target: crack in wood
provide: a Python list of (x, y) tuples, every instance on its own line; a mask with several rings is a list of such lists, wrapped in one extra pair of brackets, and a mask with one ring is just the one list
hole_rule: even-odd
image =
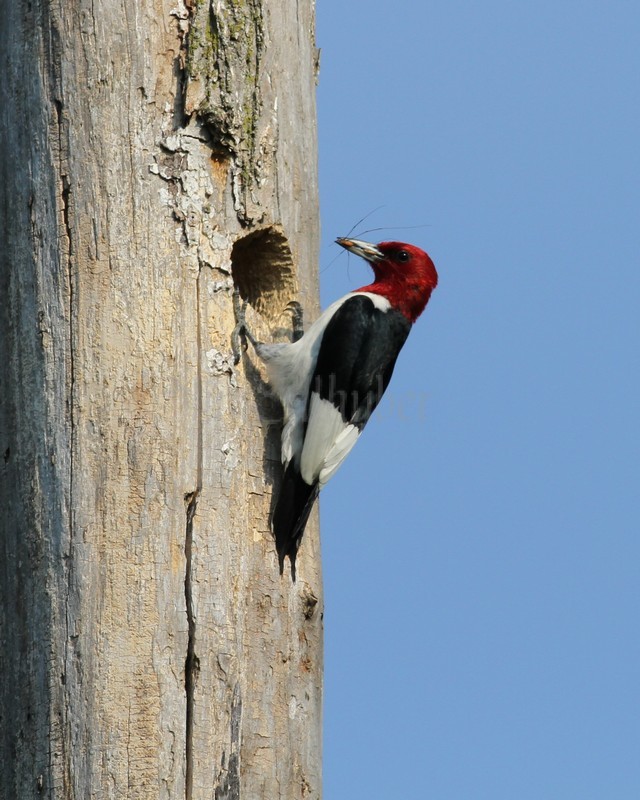
[(196, 621), (193, 607), (192, 572), (193, 520), (196, 512), (199, 488), (185, 496), (186, 510), (185, 553), (185, 596), (188, 630), (187, 652), (185, 662), (186, 725), (186, 759), (185, 800), (191, 800), (193, 783), (193, 720), (195, 689), (199, 667), (199, 659), (195, 652), (196, 638)]
[(185, 540), (185, 602), (188, 628), (187, 651), (185, 661), (185, 692), (186, 698), (185, 729), (185, 758), (186, 762), (185, 787), (185, 800), (191, 800), (193, 791), (193, 739), (195, 692), (200, 665), (199, 659), (196, 653), (196, 616), (194, 610), (193, 585), (193, 523), (202, 486), (203, 456), (203, 433), (202, 360), (203, 356), (202, 339), (201, 295), (200, 288), (202, 268), (196, 278), (195, 290), (196, 314), (196, 339), (197, 361), (196, 389), (197, 399), (196, 486), (195, 490), (185, 495), (186, 511)]
[(241, 738), (242, 706), (242, 696), (239, 683), (235, 683), (233, 692), (230, 717), (230, 751), (227, 763), (226, 754), (223, 750), (221, 762), (221, 769), (218, 775), (214, 796), (215, 800), (240, 800), (240, 760)]
[[(78, 659), (76, 640), (71, 630), (72, 587), (75, 583), (74, 540), (76, 529), (74, 514), (76, 420), (74, 402), (76, 383), (75, 347), (74, 328), (76, 317), (73, 265), (72, 260), (74, 252), (72, 228), (71, 183), (68, 173), (69, 145), (62, 93), (59, 86), (60, 96), (53, 96), (53, 107), (55, 111), (55, 125), (53, 155), (53, 166), (56, 171), (59, 189), (59, 211), (64, 233), (60, 238), (62, 245), (59, 252), (60, 266), (65, 272), (66, 284), (66, 305), (68, 360), (68, 372), (66, 378), (66, 421), (69, 433), (69, 465), (67, 489), (69, 514), (68, 523), (68, 545), (63, 559), (64, 563), (66, 594), (64, 604), (64, 651), (60, 684), (66, 686), (68, 673), (71, 669), (71, 659)], [(70, 704), (67, 696), (63, 695), (64, 699), (58, 712), (61, 728), (69, 726)], [(73, 785), (69, 758), (63, 758), (62, 782), (67, 788)], [(55, 45), (51, 56), (53, 60), (53, 74), (60, 74), (60, 53)], [(52, 748), (49, 763), (50, 775), (55, 774), (55, 761)], [(57, 42), (57, 28), (52, 24), (53, 41)], [(61, 736), (62, 748), (66, 746), (66, 736)], [(60, 222), (57, 227), (60, 233)]]

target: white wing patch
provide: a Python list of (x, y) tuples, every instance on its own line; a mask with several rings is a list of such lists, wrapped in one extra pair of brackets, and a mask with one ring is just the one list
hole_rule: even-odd
[(355, 444), (360, 434), (360, 430), (355, 426), (351, 424), (346, 424), (345, 428), (335, 441), (333, 446), (326, 455), (324, 466), (320, 472), (319, 477), (319, 481), (320, 487), (324, 486), (337, 470)]
[(302, 451), (300, 469), (302, 477), (310, 486), (318, 480), (322, 487), (332, 476), (355, 444), (360, 432), (357, 427), (344, 421), (338, 409), (329, 400), (323, 399), (316, 392), (312, 392), (309, 408), (309, 417)]

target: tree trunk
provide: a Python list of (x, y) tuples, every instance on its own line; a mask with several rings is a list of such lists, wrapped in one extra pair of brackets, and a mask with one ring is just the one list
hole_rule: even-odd
[(241, 799), (320, 798), (322, 595), (317, 519), (312, 519), (299, 555), (297, 582), (280, 575), (268, 521), (272, 498), (281, 476), (279, 457), (280, 411), (249, 352), (236, 367), (231, 352), (233, 282), (250, 303), (249, 319), (262, 337), (286, 337), (292, 325), (288, 302), (298, 298), (311, 318), (317, 311), (316, 259), (318, 236), (314, 77), (316, 57), (312, 0), (186, 0), (94, 3), (87, 0), (0, 1), (1, 231), (0, 324), (0, 500), (2, 515), (0, 797)]

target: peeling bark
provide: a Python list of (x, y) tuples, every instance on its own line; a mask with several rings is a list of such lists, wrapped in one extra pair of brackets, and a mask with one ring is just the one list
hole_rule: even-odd
[(298, 562), (298, 582), (280, 576), (268, 523), (273, 491), (280, 481), (279, 445), (280, 411), (249, 352), (236, 367), (230, 345), (234, 279), (250, 305), (250, 321), (263, 338), (291, 335), (291, 300), (300, 300), (309, 318), (317, 314), (316, 256), (318, 243), (313, 14), (311, 3), (144, 0), (136, 4), (36, 1), (1, 4), (0, 23), (2, 144), (0, 151), (0, 357), (4, 366), (0, 396), (0, 490), (2, 558), (0, 577), (0, 796), (10, 798), (320, 798), (322, 598), (317, 519), (311, 522)]

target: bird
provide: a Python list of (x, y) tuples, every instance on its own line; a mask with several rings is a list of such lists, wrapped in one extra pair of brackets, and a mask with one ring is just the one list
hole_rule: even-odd
[(296, 558), (310, 513), (321, 489), (335, 473), (355, 444), (388, 386), (399, 354), (413, 325), (424, 310), (438, 281), (437, 271), (429, 255), (417, 246), (396, 241), (387, 241), (376, 244), (340, 236), (335, 243), (368, 262), (373, 272), (373, 281), (333, 302), (297, 341), (282, 343), (258, 342), (246, 326), (243, 307), (236, 306), (236, 333), (246, 336), (265, 366), (269, 384), (283, 406), (281, 452), (284, 474), (271, 519), (281, 576), (287, 556), (290, 560), (292, 578), (295, 582)]

